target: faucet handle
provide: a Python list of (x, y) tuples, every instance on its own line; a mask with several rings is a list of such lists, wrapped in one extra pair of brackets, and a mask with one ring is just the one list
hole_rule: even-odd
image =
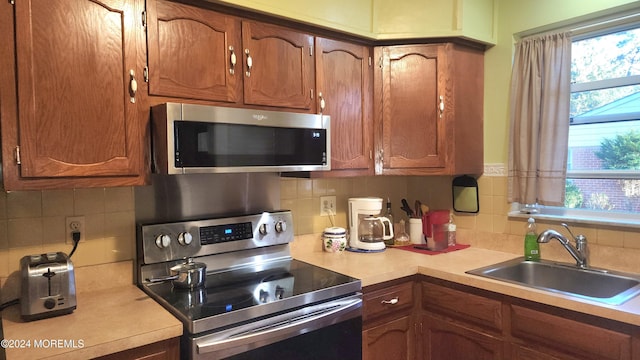
[(587, 239), (584, 235), (580, 234), (576, 236), (573, 233), (569, 227), (566, 223), (561, 223), (562, 226), (566, 228), (575, 241), (578, 246), (586, 246), (587, 240)]
[[(561, 223), (561, 224), (570, 234), (574, 240), (578, 241), (578, 237), (575, 236), (568, 225), (565, 223)], [(583, 237), (585, 236), (580, 235), (577, 236), (585, 238)]]

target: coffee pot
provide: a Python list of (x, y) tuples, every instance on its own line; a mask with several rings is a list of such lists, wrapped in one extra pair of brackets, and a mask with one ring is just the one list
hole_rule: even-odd
[(375, 197), (365, 197), (361, 198), (348, 198), (349, 230), (349, 248), (346, 250), (370, 252), (383, 251), (385, 247), (384, 239), (388, 240), (394, 236), (391, 224), (388, 218), (381, 217), (379, 216), (382, 209), (383, 199)]
[(389, 240), (393, 238), (393, 228), (389, 219), (385, 217), (378, 217), (371, 215), (361, 218), (358, 229), (359, 241), (367, 243), (371, 243), (384, 242), (384, 240)]

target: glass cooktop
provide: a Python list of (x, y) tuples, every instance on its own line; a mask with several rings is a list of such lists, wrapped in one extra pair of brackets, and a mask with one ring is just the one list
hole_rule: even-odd
[(191, 290), (175, 288), (170, 282), (144, 285), (143, 289), (181, 320), (190, 333), (196, 333), (271, 315), (315, 302), (352, 294), (361, 290), (360, 280), (294, 259), (287, 259), (249, 267), (214, 273), (207, 273), (204, 287)]

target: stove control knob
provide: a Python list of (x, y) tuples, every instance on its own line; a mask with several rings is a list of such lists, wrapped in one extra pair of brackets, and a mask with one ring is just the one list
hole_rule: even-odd
[(170, 236), (165, 234), (161, 234), (157, 236), (155, 240), (156, 245), (161, 249), (163, 249), (169, 247), (171, 240)]
[(193, 236), (188, 232), (181, 232), (178, 236), (178, 241), (180, 245), (185, 246), (190, 245), (193, 239)]
[(276, 286), (275, 293), (275, 298), (278, 299), (283, 299), (284, 295), (284, 288), (283, 288), (280, 286)]
[(268, 300), (268, 295), (269, 295), (267, 291), (261, 290), (260, 289), (259, 297), (259, 301), (263, 303), (266, 303)]
[(264, 224), (259, 225), (259, 233), (262, 235), (266, 235), (268, 232), (267, 228), (267, 224), (262, 223)]
[(285, 231), (287, 227), (286, 222), (282, 221), (278, 221), (275, 225), (275, 229), (277, 233), (281, 233)]

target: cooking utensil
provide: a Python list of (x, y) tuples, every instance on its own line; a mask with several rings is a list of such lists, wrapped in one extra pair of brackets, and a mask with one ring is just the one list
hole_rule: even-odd
[(404, 199), (401, 199), (402, 205), (401, 210), (405, 211), (410, 218), (413, 217), (414, 217), (414, 213), (410, 206), (409, 205), (406, 199), (402, 198)]
[(427, 205), (423, 204), (421, 204), (421, 210), (423, 215), (428, 213), (429, 211), (429, 207)]
[(421, 202), (418, 200), (416, 200), (414, 204), (415, 208), (415, 213), (416, 217), (421, 218), (423, 214), (422, 213), (421, 206)]
[(173, 285), (180, 288), (184, 288), (193, 289), (198, 288), (204, 285), (206, 274), (206, 264), (194, 262), (192, 258), (188, 258), (185, 263), (179, 264), (172, 267), (170, 269), (172, 275), (163, 277), (145, 279), (152, 283), (156, 282), (173, 281)]

